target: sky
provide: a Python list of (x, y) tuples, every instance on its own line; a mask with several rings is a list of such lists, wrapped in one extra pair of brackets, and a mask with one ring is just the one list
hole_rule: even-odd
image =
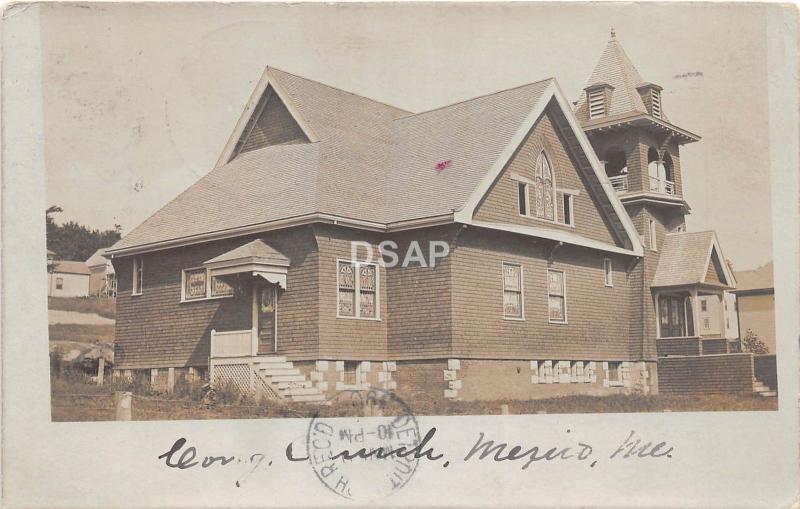
[(644, 80), (661, 85), (663, 109), (674, 124), (702, 136), (702, 141), (681, 148), (684, 197), (693, 209), (687, 219), (688, 231), (717, 230), (724, 254), (738, 270), (754, 268), (772, 259), (765, 17), (762, 6), (739, 4), (462, 4), (366, 5), (105, 4), (42, 4), (42, 32), (45, 156), (48, 204), (62, 206), (57, 222), (72, 220), (103, 230), (120, 223), (125, 234), (212, 169), (266, 64), (412, 111), (426, 110), (553, 76), (570, 99), (576, 100), (608, 40), (611, 26)]

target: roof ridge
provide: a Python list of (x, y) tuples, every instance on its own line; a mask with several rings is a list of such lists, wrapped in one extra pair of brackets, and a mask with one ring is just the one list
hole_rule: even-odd
[(555, 77), (548, 77), (548, 78), (526, 83), (505, 89), (483, 94), (459, 101), (420, 112), (411, 114), (407, 116), (394, 119), (395, 121), (423, 115), (429, 113), (441, 110), (462, 104), (475, 100), (488, 97), (534, 85), (550, 81), (554, 81)]
[(353, 92), (316, 80), (290, 72), (273, 66), (267, 65), (267, 70), (271, 70), (278, 71), (285, 74), (329, 88), (337, 91), (363, 99), (379, 104), (407, 113), (413, 113), (413, 112), (385, 102)]

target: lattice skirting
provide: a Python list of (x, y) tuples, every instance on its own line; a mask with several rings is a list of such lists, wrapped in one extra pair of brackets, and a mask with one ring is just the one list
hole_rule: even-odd
[(219, 364), (213, 366), (211, 383), (213, 387), (218, 387), (230, 384), (238, 390), (243, 395), (249, 395), (251, 390), (250, 385), (250, 366), (247, 364)]

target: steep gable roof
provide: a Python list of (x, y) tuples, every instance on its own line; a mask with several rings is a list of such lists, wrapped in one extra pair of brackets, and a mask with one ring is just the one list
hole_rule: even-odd
[[(462, 208), (486, 174), (507, 148), (525, 120), (541, 99), (552, 79), (537, 82), (491, 94), (399, 119), (394, 123), (395, 135), (391, 169), (386, 180), (387, 222), (447, 214)], [(437, 163), (446, 167), (436, 172)]]
[[(415, 115), (406, 111), (272, 68), (267, 68), (219, 159), (218, 166), (128, 234), (110, 250), (110, 254), (155, 249), (248, 232), (263, 231), (271, 224), (327, 219), (377, 230), (400, 228), (401, 223), (442, 215), (461, 222), (470, 222), (475, 205), (549, 104), (555, 104), (562, 114), (564, 129), (583, 163), (583, 167), (596, 175), (596, 191), (604, 196), (603, 214), (609, 214), (626, 240), (624, 248), (637, 255), (642, 249), (631, 221), (615, 194), (605, 183), (600, 165), (586, 138), (571, 113), (568, 103), (553, 79), (528, 84)], [(308, 143), (276, 144), (237, 153), (237, 148), (264, 92), (275, 93), (307, 138)], [(440, 162), (446, 169), (436, 170)]]
[[(651, 286), (656, 287), (682, 286), (703, 284), (711, 286), (719, 286), (731, 288), (736, 287), (736, 282), (725, 262), (716, 235), (712, 230), (702, 232), (686, 232), (667, 234), (661, 250), (658, 266)], [(712, 268), (718, 277), (709, 279), (708, 275)]]
[[(620, 117), (632, 114), (648, 114), (647, 109), (637, 88), (645, 83), (638, 71), (626, 53), (615, 35), (611, 36), (586, 84), (586, 88), (604, 84), (612, 87), (607, 113), (607, 117)], [(589, 115), (586, 91), (584, 89), (577, 103), (575, 110), (575, 116), (582, 122), (589, 121)], [(665, 121), (667, 117), (662, 112), (662, 117)]]

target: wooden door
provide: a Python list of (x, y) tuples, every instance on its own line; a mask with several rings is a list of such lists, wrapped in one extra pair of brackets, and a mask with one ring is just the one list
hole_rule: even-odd
[(660, 337), (664, 338), (671, 337), (682, 337), (686, 336), (686, 318), (685, 297), (669, 296), (661, 296), (659, 304)]
[(277, 349), (277, 285), (271, 284), (260, 287), (257, 293), (258, 337), (258, 353), (263, 354), (276, 353)]

